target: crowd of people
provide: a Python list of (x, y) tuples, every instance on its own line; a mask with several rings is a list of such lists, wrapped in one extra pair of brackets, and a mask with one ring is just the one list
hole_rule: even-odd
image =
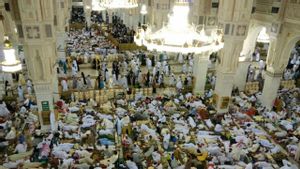
[(292, 51), (291, 56), (289, 60), (288, 64), (283, 77), (286, 80), (295, 80), (300, 78), (300, 45), (296, 45), (296, 46)]
[(70, 23), (85, 23), (84, 9), (81, 7), (72, 7), (72, 9)]
[(67, 56), (69, 56), (75, 58), (70, 60), (66, 63), (69, 68), (73, 65), (70, 65), (72, 60), (76, 60), (81, 62), (82, 63), (88, 63), (95, 59), (97, 55), (103, 55), (105, 56), (109, 54), (115, 54), (116, 52), (116, 47), (110, 42), (106, 39), (103, 33), (99, 30), (95, 29), (87, 30), (84, 28), (81, 30), (72, 30), (68, 32), (68, 38), (67, 42), (66, 51)]
[[(156, 88), (169, 87), (175, 87), (179, 90), (186, 88), (191, 88), (193, 79), (192, 75), (193, 71), (192, 67), (193, 61), (193, 55), (181, 55), (175, 56), (179, 60), (174, 62), (180, 65), (170, 65), (168, 55), (162, 52), (159, 56), (157, 53), (147, 53), (139, 51), (134, 52), (128, 52), (119, 56), (110, 62), (104, 60), (98, 63), (97, 69), (99, 73), (97, 77), (85, 76), (83, 71), (78, 77), (76, 69), (78, 69), (77, 62), (73, 60), (71, 73), (72, 81), (64, 78), (61, 81), (62, 91), (68, 91), (68, 89), (75, 89), (79, 90), (88, 89), (104, 89), (120, 87), (130, 92), (131, 88), (137, 88), (152, 87), (155, 92)], [(189, 60), (188, 64), (184, 61), (183, 57)], [(63, 64), (61, 68), (63, 70)]]
[[(53, 112), (50, 116), (50, 122), (51, 130), (45, 131), (41, 130), (37, 115), (28, 107), (22, 106), (14, 109), (2, 102), (1, 107), (0, 143), (3, 159), (2, 163), (5, 168), (32, 167), (65, 168), (127, 168), (131, 169), (150, 168), (229, 168), (280, 168), (285, 169), (289, 168), (296, 169), (297, 167), (291, 159), (299, 160), (300, 152), (299, 135), (300, 137), (299, 89), (288, 91), (281, 91), (275, 102), (272, 110), (268, 110), (261, 106), (259, 100), (259, 94), (248, 97), (242, 93), (234, 98), (228, 113), (220, 114), (213, 109), (212, 98), (207, 95), (199, 97), (190, 93), (174, 92), (165, 92), (150, 96), (140, 95), (131, 101), (121, 97), (98, 106), (92, 99), (88, 101), (80, 100), (75, 98), (68, 103), (62, 100), (56, 103), (58, 118)], [(282, 146), (289, 153), (287, 154), (282, 150)]]
[[(48, 118), (42, 115), (43, 126), (48, 124), (51, 128), (43, 129), (36, 105), (30, 96), (33, 88), (33, 83), (29, 80), (18, 87), (18, 102), (5, 102), (0, 99), (0, 168), (59, 168), (63, 169), (72, 168), (79, 169), (102, 168), (133, 169), (154, 168), (152, 169), (227, 168), (243, 169), (262, 168), (298, 169), (300, 161), (300, 90), (296, 88), (291, 90), (280, 90), (277, 97), (274, 101), (272, 109), (267, 109), (260, 104), (261, 92), (248, 96), (241, 92), (235, 92), (227, 113), (219, 113), (214, 107), (213, 89), (207, 90), (204, 95), (194, 95), (188, 91), (183, 91), (184, 87), (192, 87), (194, 58), (193, 54), (170, 56), (164, 53), (137, 51), (119, 53), (111, 43), (107, 41), (99, 30), (92, 29), (70, 30), (66, 52), (68, 57), (66, 61), (60, 61), (57, 71), (63, 93), (72, 89), (82, 90), (87, 89), (99, 89), (112, 88), (119, 86), (130, 93), (131, 88), (153, 88), (153, 95), (144, 95), (140, 93), (129, 99), (121, 95), (101, 104), (92, 99), (73, 98), (66, 100), (60, 99), (55, 105), (55, 111), (51, 111)], [(113, 17), (112, 35), (122, 43), (132, 43), (133, 32), (127, 28), (117, 16)], [(287, 68), (292, 75), (284, 75), (285, 80), (299, 77), (299, 48), (295, 48)], [(258, 76), (254, 75), (257, 71), (253, 66), (249, 67), (248, 81), (262, 80), (262, 75), (266, 64), (258, 58), (259, 64)], [(80, 68), (80, 63), (94, 63), (94, 67), (98, 73), (96, 78), (86, 75)], [(71, 22), (84, 22), (83, 9), (74, 8)], [(159, 94), (155, 88), (169, 86), (176, 88), (176, 92), (165, 90)], [(207, 81), (213, 88), (217, 79), (212, 73), (207, 76)], [(101, 15), (93, 14), (94, 22), (103, 22)], [(24, 91), (22, 86), (26, 86), (28, 96), (24, 96)]]
[(112, 18), (112, 25), (111, 32), (110, 32), (113, 37), (118, 40), (119, 43), (132, 43), (134, 42), (134, 38), (135, 32), (132, 28), (128, 28), (123, 22), (120, 17), (114, 15)]

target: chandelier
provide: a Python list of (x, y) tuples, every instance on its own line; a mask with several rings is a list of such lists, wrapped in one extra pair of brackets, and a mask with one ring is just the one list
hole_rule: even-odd
[(147, 7), (144, 3), (141, 8), (140, 14), (141, 12), (142, 15), (146, 15), (148, 13), (147, 8)]
[(138, 7), (138, 3), (137, 0), (100, 0), (100, 3), (99, 3), (101, 7), (108, 9), (112, 9), (129, 8), (134, 8)]
[(99, 0), (92, 0), (92, 10), (95, 11), (104, 11), (105, 9), (105, 8), (101, 6)]
[(189, 7), (189, 3), (184, 0), (178, 0), (175, 4), (173, 8), (172, 13), (169, 17), (168, 23), (159, 30), (155, 32), (151, 32), (151, 28), (140, 28), (135, 36), (135, 43), (140, 46), (144, 45), (149, 50), (163, 51), (187, 54), (188, 53), (201, 53), (207, 51), (216, 51), (220, 50), (223, 46), (222, 40), (221, 31), (216, 29), (210, 31), (211, 36), (207, 36), (203, 26), (201, 30), (197, 29), (201, 26), (192, 25), (188, 23)]
[(267, 31), (266, 27), (263, 27), (259, 34), (257, 38), (257, 42), (265, 43), (269, 43), (270, 42), (270, 38), (268, 34), (267, 35)]
[(22, 65), (20, 61), (16, 59), (15, 49), (13, 48), (12, 44), (8, 39), (8, 37), (5, 37), (4, 45), (3, 49), (4, 57), (5, 58), (3, 62), (0, 63), (1, 67), (3, 72), (13, 73), (21, 70), (22, 69)]

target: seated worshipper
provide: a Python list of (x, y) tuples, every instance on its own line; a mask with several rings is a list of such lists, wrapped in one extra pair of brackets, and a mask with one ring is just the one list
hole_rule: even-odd
[(19, 142), (15, 148), (14, 152), (17, 153), (25, 153), (27, 150), (27, 145), (25, 141), (25, 138), (21, 136), (19, 138)]

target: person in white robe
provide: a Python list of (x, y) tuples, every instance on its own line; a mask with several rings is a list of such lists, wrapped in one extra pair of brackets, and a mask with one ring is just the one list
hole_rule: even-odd
[(72, 76), (77, 76), (77, 70), (75, 66), (73, 64), (72, 69)]
[(118, 85), (118, 82), (116, 78), (116, 74), (114, 72), (112, 75), (112, 81), (113, 85)]
[(126, 162), (126, 166), (130, 169), (138, 169), (138, 168), (135, 162), (131, 161), (132, 160), (127, 160)]
[(32, 88), (29, 86), (27, 86), (27, 94), (30, 95), (32, 94)]
[(187, 64), (185, 62), (182, 66), (182, 72), (185, 74), (187, 71)]
[(182, 85), (181, 78), (179, 77), (177, 81), (177, 82), (176, 86), (177, 90), (181, 90), (183, 86)]
[(118, 117), (116, 119), (116, 126), (117, 134), (120, 135), (121, 135), (122, 131), (123, 124), (122, 120)]
[(82, 90), (84, 85), (83, 84), (82, 78), (79, 78), (77, 84), (77, 88), (78, 90)]
[(23, 143), (16, 144), (18, 145), (16, 146), (14, 152), (19, 154), (20, 153), (25, 153), (27, 149), (27, 145), (25, 142)]
[(165, 75), (169, 76), (169, 65), (167, 63), (164, 67), (164, 69)]
[(72, 64), (75, 68), (77, 72), (78, 69), (78, 66), (76, 61), (75, 58), (72, 62)]
[(178, 61), (181, 65), (182, 64), (184, 60), (183, 61), (183, 56), (180, 52), (178, 56)]
[(20, 101), (24, 100), (24, 93), (22, 87), (23, 86), (18, 86), (18, 96)]
[(152, 62), (150, 58), (147, 58), (146, 62), (148, 70), (151, 70), (152, 66)]
[(192, 79), (191, 75), (189, 75), (187, 76), (188, 86), (192, 86)]
[(127, 89), (128, 88), (128, 84), (126, 76), (123, 75), (121, 79), (120, 77), (120, 84), (124, 87), (122, 88)]
[(265, 67), (265, 62), (262, 60), (260, 60), (259, 63), (259, 69), (261, 73), (264, 69)]
[(52, 111), (51, 110), (50, 117), (51, 130), (52, 132), (56, 131), (57, 128), (56, 127), (57, 125), (56, 124), (55, 113)]
[(285, 71), (287, 72), (284, 73), (284, 79), (286, 80), (290, 80), (291, 75), (291, 71), (289, 69)]
[(167, 132), (166, 132), (163, 138), (163, 146), (165, 150), (167, 150), (169, 146), (170, 139), (171, 135)]
[(290, 62), (292, 65), (296, 64), (297, 58), (297, 54), (294, 54), (293, 57)]
[(32, 83), (31, 80), (28, 79), (26, 83), (27, 87), (32, 87)]
[(176, 80), (174, 75), (173, 73), (169, 79), (169, 84), (170, 86), (174, 86), (176, 84)]
[(92, 88), (92, 83), (90, 75), (89, 74), (86, 78), (87, 89), (88, 88)]
[(106, 71), (105, 74), (106, 83), (109, 83), (110, 77), (109, 71)]
[(156, 64), (156, 66), (159, 70), (161, 67), (161, 62), (158, 61)]
[(61, 82), (62, 90), (64, 92), (68, 91), (68, 85), (65, 79), (64, 78)]
[(193, 73), (193, 66), (190, 65), (188, 69), (189, 74), (190, 73)]
[(193, 67), (193, 61), (195, 61), (191, 58), (190, 60), (189, 58), (189, 66), (192, 67)]
[(260, 58), (260, 53), (258, 52), (256, 52), (256, 61), (259, 62)]
[(152, 75), (155, 76), (157, 71), (156, 67), (157, 66), (153, 67)]

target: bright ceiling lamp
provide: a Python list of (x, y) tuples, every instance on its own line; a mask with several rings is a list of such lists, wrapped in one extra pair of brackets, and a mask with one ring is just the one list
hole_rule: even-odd
[(207, 51), (216, 51), (220, 50), (223, 46), (221, 34), (221, 32), (216, 30), (211, 30), (211, 36), (207, 36), (203, 26), (200, 32), (197, 28), (200, 26), (189, 25), (188, 21), (189, 9), (189, 2), (182, 0), (178, 0), (175, 4), (173, 8), (172, 15), (169, 16), (169, 20), (167, 24), (163, 26), (163, 28), (155, 32), (151, 32), (151, 28), (142, 28), (138, 30), (135, 39), (136, 44), (142, 46), (142, 45), (146, 46), (148, 50), (164, 51), (169, 52), (181, 53), (185, 54), (190, 53), (201, 53)]
[(104, 7), (100, 6), (100, 4), (99, 0), (92, 0), (92, 10), (95, 11), (103, 11), (106, 9)]
[(137, 0), (99, 0), (100, 2), (100, 6), (107, 9), (113, 9), (128, 8), (128, 9), (130, 8), (134, 8), (138, 7), (138, 3)]
[(264, 43), (269, 43), (270, 42), (270, 38), (268, 34), (267, 35), (267, 31), (266, 27), (263, 27), (259, 34), (257, 38), (257, 42)]
[(15, 49), (13, 48), (12, 44), (8, 39), (8, 37), (5, 37), (4, 45), (3, 50), (5, 60), (4, 61), (0, 63), (3, 72), (5, 72), (12, 73), (20, 71), (22, 69), (22, 65), (20, 61), (16, 59)]
[(141, 8), (140, 14), (141, 12), (142, 15), (146, 15), (148, 13), (147, 8), (147, 7), (144, 3)]

